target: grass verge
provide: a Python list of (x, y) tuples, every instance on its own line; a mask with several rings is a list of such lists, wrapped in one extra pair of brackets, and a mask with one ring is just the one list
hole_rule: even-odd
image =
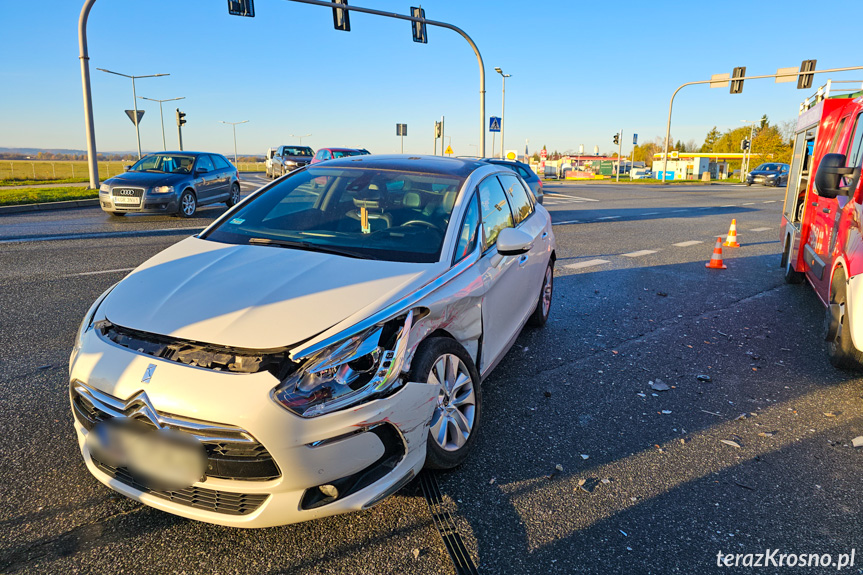
[(0, 206), (53, 202), (86, 199), (98, 198), (98, 191), (79, 187), (57, 187), (55, 188), (24, 188), (8, 190), (0, 190)]
[(74, 177), (76, 178), (54, 179), (24, 179), (14, 178), (0, 179), (0, 186), (24, 186), (31, 185), (54, 184), (79, 183), (84, 182), (88, 182), (90, 178), (84, 177)]

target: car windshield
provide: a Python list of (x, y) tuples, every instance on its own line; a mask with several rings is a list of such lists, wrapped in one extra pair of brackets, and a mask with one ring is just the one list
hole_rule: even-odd
[(146, 172), (151, 171), (167, 173), (190, 174), (194, 163), (195, 157), (190, 155), (164, 154), (153, 154), (144, 157), (131, 167), (129, 171), (135, 171)]
[(295, 156), (313, 156), (311, 148), (305, 147), (284, 147), (284, 155)]
[(780, 164), (772, 163), (766, 163), (768, 164), (763, 164), (757, 167), (756, 170), (759, 171), (775, 171), (779, 170), (780, 166)]
[(203, 237), (210, 240), (234, 244), (246, 244), (332, 253), (356, 258), (419, 263), (432, 263), (438, 261), (454, 204), (464, 180), (455, 176), (365, 168), (329, 168), (316, 166), (298, 172), (263, 192)]

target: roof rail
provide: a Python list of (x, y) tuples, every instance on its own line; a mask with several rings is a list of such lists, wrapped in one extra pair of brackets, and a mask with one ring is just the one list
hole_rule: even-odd
[[(815, 93), (804, 100), (801, 104), (799, 110), (799, 115), (803, 113), (807, 110), (813, 107), (825, 99), (831, 97), (831, 93), (835, 96), (843, 95), (842, 92), (849, 93), (854, 93), (863, 90), (863, 82), (856, 80), (838, 80), (836, 81), (828, 79), (825, 85), (818, 88)], [(836, 84), (852, 84), (854, 87), (837, 87)]]

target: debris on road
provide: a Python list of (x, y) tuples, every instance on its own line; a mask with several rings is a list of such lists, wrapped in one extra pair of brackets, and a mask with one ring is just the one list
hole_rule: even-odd
[(703, 409), (699, 411), (701, 411), (705, 413), (713, 415), (718, 417), (722, 417), (722, 414), (720, 413), (703, 410)]
[(628, 534), (622, 530), (620, 530), (618, 531), (626, 537), (628, 537)]
[(855, 437), (852, 441), (852, 446), (856, 448), (863, 447), (863, 436), (857, 436), (859, 437)]
[(494, 477), (489, 480), (489, 485), (493, 485), (495, 483), (496, 479)]
[(823, 415), (827, 417), (836, 417), (837, 415), (836, 413), (830, 412), (824, 412), (824, 414)]
[(670, 414), (673, 412), (670, 410), (662, 410), (661, 413), (664, 414)]
[(732, 440), (727, 440), (723, 439), (719, 441), (722, 443), (739, 449), (741, 446), (740, 444)]
[(758, 433), (758, 436), (768, 438), (772, 437), (777, 433), (779, 432), (775, 431), (770, 431), (768, 432), (762, 432)]
[(412, 552), (414, 559), (419, 559), (421, 553), (420, 549), (416, 548), (414, 548)]
[(712, 380), (711, 376), (702, 374), (699, 374), (696, 379), (699, 381), (704, 382), (711, 382)]
[(656, 381), (649, 381), (648, 384), (653, 390), (658, 391), (667, 391), (671, 389), (670, 386), (659, 379), (654, 380)]
[(563, 472), (564, 470), (563, 466), (561, 464), (557, 464), (556, 466), (555, 464), (555, 469), (559, 472)]
[(581, 454), (581, 458), (584, 460), (585, 460), (589, 459), (589, 455), (585, 454)]

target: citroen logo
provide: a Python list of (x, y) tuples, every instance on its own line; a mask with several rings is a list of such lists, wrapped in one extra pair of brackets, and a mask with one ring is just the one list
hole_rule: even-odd
[(156, 368), (156, 364), (149, 364), (141, 380), (142, 383), (150, 383), (152, 377)]

